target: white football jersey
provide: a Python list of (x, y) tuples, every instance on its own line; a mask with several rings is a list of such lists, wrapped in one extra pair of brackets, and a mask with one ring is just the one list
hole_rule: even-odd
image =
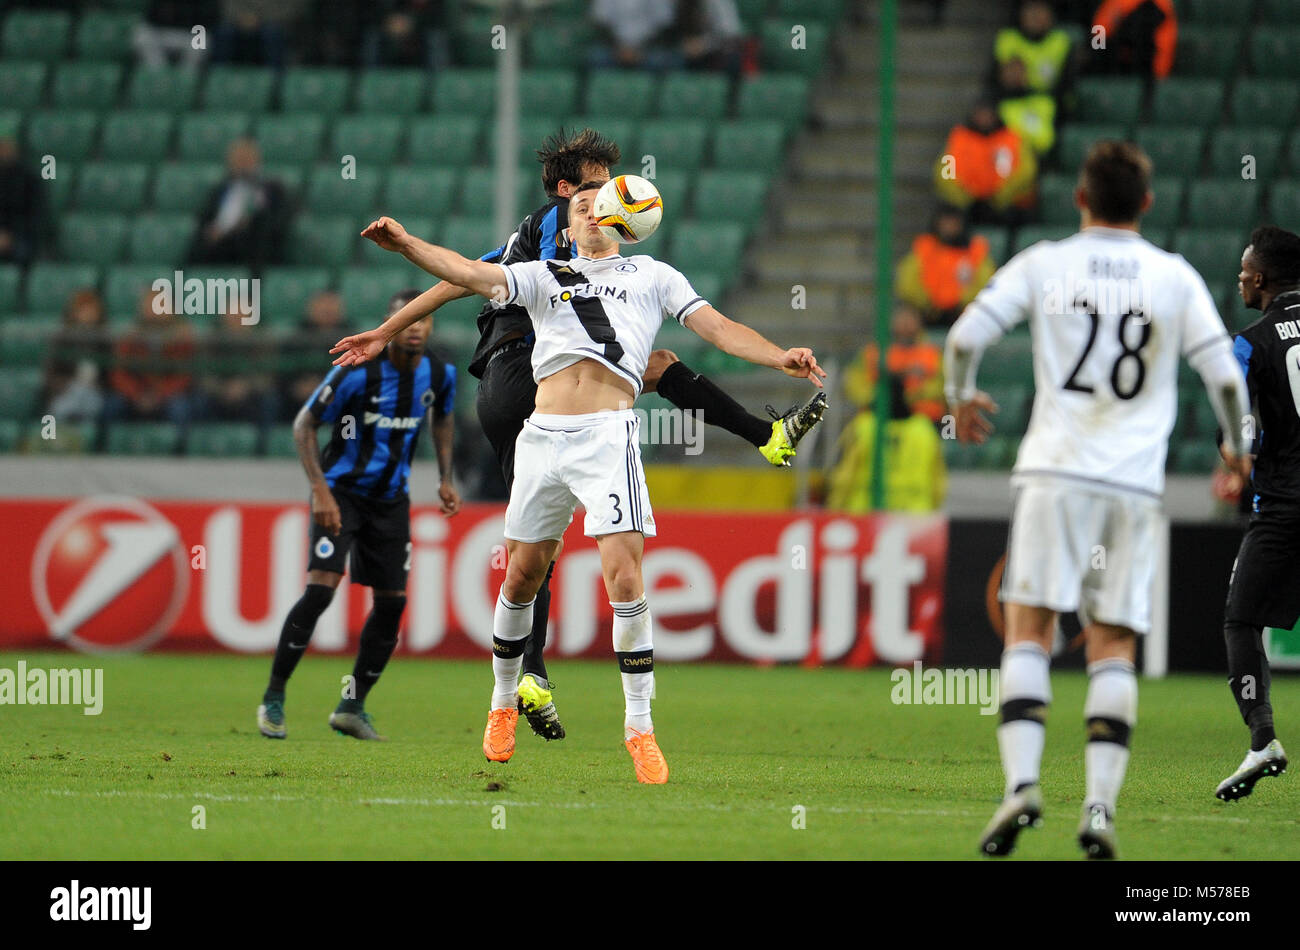
[(686, 277), (669, 265), (644, 255), (625, 257), (619, 255), (597, 259), (577, 256), (568, 261), (529, 261), (504, 266), (508, 294), (501, 304), (519, 304), (528, 311), (536, 334), (532, 357), (534, 380), (539, 381), (582, 359), (594, 359), (629, 380), (639, 396), (642, 380), (657, 331), (666, 317), (681, 321), (708, 303), (694, 291)]
[(1167, 446), (1177, 411), (1178, 358), (1201, 359), (1216, 347), (1232, 345), (1203, 278), (1179, 255), (1161, 250), (1133, 231), (1092, 226), (1064, 240), (1038, 242), (1003, 266), (967, 309), (962, 319), (996, 323), (986, 328), (994, 339), (1024, 319), (1030, 320), (1035, 388), (1031, 419), (1013, 470), (1017, 476), (1057, 475), (1155, 495), (1162, 494)]

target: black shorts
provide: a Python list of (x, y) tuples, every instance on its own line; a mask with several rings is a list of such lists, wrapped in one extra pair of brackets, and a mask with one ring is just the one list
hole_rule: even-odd
[(345, 573), (346, 560), (351, 555), (351, 582), (379, 590), (404, 591), (410, 564), (410, 509), (409, 496), (392, 499), (373, 499), (341, 491), (334, 491), (333, 495), (340, 509), (342, 528), (338, 535), (331, 535), (313, 520), (311, 527), (311, 545), (308, 569)]
[(1300, 617), (1300, 511), (1290, 504), (1281, 510), (1261, 499), (1258, 513), (1253, 514), (1241, 543), (1230, 582), (1225, 609), (1225, 620), (1259, 626), (1292, 629)]
[(496, 454), (502, 475), (508, 488), (513, 483), (515, 443), (525, 421), (535, 410), (537, 386), (533, 378), (531, 359), (533, 346), (521, 339), (505, 343), (493, 353), (484, 371), (477, 393), (476, 408), (480, 423)]

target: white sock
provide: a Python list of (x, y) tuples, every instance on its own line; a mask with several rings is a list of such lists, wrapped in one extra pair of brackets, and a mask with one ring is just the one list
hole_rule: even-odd
[(1138, 687), (1134, 666), (1129, 661), (1117, 658), (1099, 661), (1088, 666), (1089, 684), (1085, 705), (1088, 739), (1085, 750), (1086, 786), (1085, 805), (1104, 804), (1113, 814), (1129, 757), (1129, 735), (1136, 720)]
[(1006, 781), (1005, 794), (1009, 795), (1022, 785), (1038, 783), (1045, 738), (1045, 714), (1051, 699), (1049, 674), (1051, 661), (1048, 653), (1035, 643), (1021, 642), (1005, 650), (1003, 654), (999, 681), (1002, 721), (997, 731), (1000, 753)]
[(629, 602), (610, 602), (614, 610), (613, 631), (613, 643), (620, 668), (625, 700), (625, 738), (631, 738), (633, 731), (644, 733), (652, 732), (651, 703), (654, 693), (653, 644), (651, 618), (644, 593), (638, 600)]
[(493, 621), (493, 661), (494, 686), (491, 709), (515, 708), (517, 704), (518, 677), (522, 664), (524, 642), (531, 631), (534, 600), (524, 604), (515, 604), (499, 593)]

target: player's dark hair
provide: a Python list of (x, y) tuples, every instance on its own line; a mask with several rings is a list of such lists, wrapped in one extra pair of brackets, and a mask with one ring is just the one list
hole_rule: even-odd
[(390, 310), (396, 308), (400, 309), (418, 297), (423, 292), (415, 288), (409, 288), (394, 293), (390, 298), (388, 306)]
[(1266, 286), (1275, 287), (1300, 284), (1300, 236), (1276, 226), (1260, 226), (1253, 231), (1250, 238), (1251, 251), (1256, 268), (1264, 276)]
[(589, 127), (574, 131), (560, 131), (548, 137), (536, 153), (542, 166), (542, 182), (547, 194), (553, 196), (557, 193), (558, 183), (562, 180), (573, 183), (581, 182), (586, 164), (593, 164), (608, 168), (618, 164), (621, 160), (621, 151), (617, 143)]
[(1152, 162), (1145, 152), (1134, 143), (1115, 140), (1101, 140), (1093, 145), (1085, 158), (1080, 175), (1080, 185), (1083, 189), (1085, 205), (1094, 217), (1102, 221), (1114, 223), (1126, 223), (1136, 221), (1141, 213), (1143, 202), (1151, 187)]
[(574, 190), (572, 196), (575, 197), (580, 193), (590, 190), (597, 190), (603, 187), (603, 182), (593, 180), (584, 182), (577, 186)]

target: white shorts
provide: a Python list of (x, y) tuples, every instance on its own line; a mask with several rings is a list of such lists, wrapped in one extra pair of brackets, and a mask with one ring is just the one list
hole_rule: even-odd
[(634, 530), (652, 538), (656, 532), (639, 449), (639, 422), (632, 409), (579, 415), (532, 414), (525, 422), (516, 442), (513, 484), (505, 516), (505, 537), (516, 541), (531, 542), (561, 538), (579, 503), (585, 507), (584, 534), (594, 537)]
[(1002, 601), (1049, 608), (1058, 612), (1078, 611), (1084, 625), (1094, 622), (1117, 625), (1145, 634), (1151, 629), (1151, 602), (1163, 519), (1159, 500), (1142, 494), (1093, 490), (1081, 484), (1049, 479), (1025, 478), (1016, 481), (1019, 488), (1012, 515), (1008, 555), (999, 597)]

